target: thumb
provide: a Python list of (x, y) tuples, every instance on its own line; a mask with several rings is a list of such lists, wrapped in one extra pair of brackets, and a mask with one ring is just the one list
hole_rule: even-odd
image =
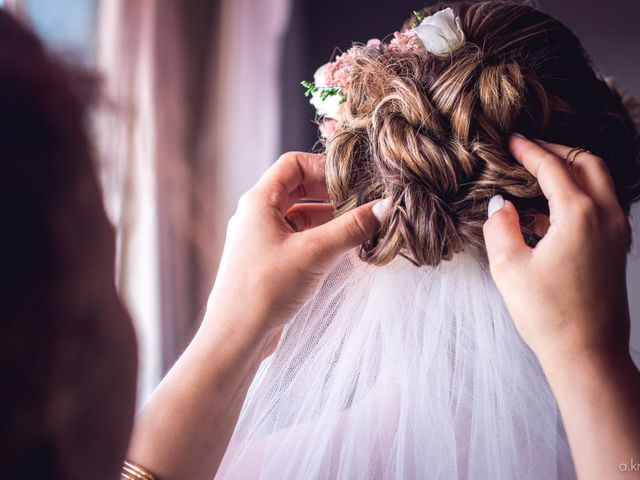
[(504, 200), (502, 196), (496, 195), (489, 201), (488, 212), (489, 217), (483, 227), (483, 231), (487, 253), (491, 270), (493, 275), (500, 274), (507, 268), (516, 264), (529, 249), (525, 242), (520, 229), (518, 212), (512, 203)]
[(380, 223), (371, 208), (378, 202), (372, 201), (343, 214), (336, 218), (322, 225), (305, 232), (307, 239), (319, 247), (321, 256), (333, 258), (361, 244), (372, 237), (380, 229)]

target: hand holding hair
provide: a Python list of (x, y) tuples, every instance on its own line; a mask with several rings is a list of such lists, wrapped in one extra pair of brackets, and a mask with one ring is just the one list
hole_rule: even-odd
[(631, 228), (617, 200), (612, 179), (603, 160), (587, 152), (560, 145), (532, 141), (512, 135), (509, 142), (511, 153), (536, 178), (549, 204), (550, 216), (537, 215), (536, 228), (543, 237), (533, 249), (526, 245), (519, 227), (518, 213), (511, 202), (495, 196), (490, 202), (489, 217), (483, 228), (491, 272), (522, 337), (537, 355), (553, 389), (564, 420), (579, 478), (639, 478), (619, 467), (640, 456), (640, 374), (633, 364), (629, 352), (629, 316), (625, 278), (625, 263)]
[[(369, 239), (381, 227), (372, 210), (375, 200), (334, 218), (334, 206), (329, 203), (299, 203), (300, 200), (329, 200), (325, 184), (325, 156), (292, 151), (283, 155), (239, 201), (238, 208), (229, 223), (223, 255), (210, 301), (216, 302), (216, 308), (233, 308), (228, 299), (246, 298), (267, 322), (263, 326), (266, 331), (273, 329), (280, 330), (304, 304), (318, 285), (323, 275), (339, 255)], [(245, 304), (241, 310), (248, 310)]]
[(570, 348), (570, 354), (591, 350), (605, 353), (626, 351), (628, 344), (628, 312), (625, 281), (625, 258), (630, 236), (629, 223), (617, 200), (612, 181), (603, 160), (584, 151), (577, 156), (571, 172), (562, 159), (571, 148), (558, 145), (538, 143), (514, 136), (509, 143), (512, 155), (536, 177), (543, 192), (549, 201), (550, 217), (538, 214), (535, 227), (543, 237), (534, 249), (527, 246), (520, 231), (517, 211), (511, 202), (505, 201), (504, 206), (491, 215), (484, 227), (485, 240), (492, 274), (524, 339), (540, 357), (565, 353)]
[(237, 210), (229, 222), (223, 255), (203, 323), (192, 342), (138, 414), (128, 458), (164, 479), (209, 479), (213, 477), (226, 449), (248, 388), (260, 363), (275, 347), (284, 326), (311, 296), (328, 268), (340, 254), (364, 242), (380, 228), (372, 208), (372, 201), (334, 219), (334, 207), (327, 203), (297, 203), (301, 200), (324, 200), (328, 199), (324, 178), (324, 156), (305, 153), (286, 153), (263, 175), (257, 184), (240, 199)]

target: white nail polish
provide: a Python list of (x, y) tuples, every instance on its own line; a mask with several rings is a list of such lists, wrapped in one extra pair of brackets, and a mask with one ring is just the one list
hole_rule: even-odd
[(389, 207), (391, 199), (390, 198), (386, 198), (376, 203), (372, 208), (372, 211), (380, 223), (381, 223), (385, 213)]
[(495, 212), (499, 210), (503, 207), (505, 203), (504, 198), (500, 195), (494, 195), (490, 200), (487, 208), (488, 218), (492, 216)]

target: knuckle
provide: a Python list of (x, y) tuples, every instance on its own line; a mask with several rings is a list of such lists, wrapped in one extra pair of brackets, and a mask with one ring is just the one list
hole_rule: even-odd
[(253, 201), (253, 199), (255, 195), (254, 189), (253, 188), (245, 192), (239, 197), (237, 205), (237, 210), (245, 210)]
[(552, 153), (545, 150), (545, 151), (541, 152), (537, 152), (535, 155), (537, 156), (539, 162), (542, 163), (557, 163), (560, 161), (559, 157)]
[(632, 229), (629, 221), (625, 214), (621, 210), (615, 214), (609, 216), (611, 224), (611, 228), (613, 233), (616, 238), (620, 238), (625, 244), (629, 242), (631, 238), (632, 233)]
[(279, 205), (282, 199), (282, 194), (279, 188), (268, 187), (263, 191), (264, 199), (268, 205), (277, 206)]
[(531, 162), (536, 162), (539, 166), (545, 163), (553, 162), (557, 162), (557, 157), (552, 153), (542, 149), (535, 145), (528, 145), (522, 149), (522, 157), (525, 158)]
[(599, 171), (604, 174), (609, 174), (609, 170), (607, 166), (605, 161), (600, 157), (595, 155), (591, 155), (591, 157), (589, 160), (589, 164)]
[(277, 160), (278, 163), (285, 163), (296, 159), (300, 152), (294, 151), (290, 151), (282, 154), (281, 154)]
[(536, 153), (535, 160), (537, 164), (537, 177), (540, 177), (542, 175), (552, 175), (552, 172), (557, 172), (556, 166), (561, 160), (553, 154), (545, 151), (544, 153)]
[(582, 195), (575, 199), (572, 204), (572, 212), (575, 219), (582, 227), (594, 227), (598, 225), (600, 221), (599, 211), (596, 204), (591, 198), (585, 195)]
[(350, 237), (354, 239), (358, 239), (362, 238), (366, 236), (367, 228), (363, 220), (360, 216), (354, 215), (349, 218), (345, 222), (344, 226), (347, 233)]
[(576, 159), (572, 166), (572, 169), (575, 176), (579, 177), (583, 175), (589, 175), (601, 178), (606, 178), (610, 177), (609, 170), (604, 160), (600, 157), (591, 155), (591, 158), (584, 158), (583, 161), (578, 161), (581, 159)]
[(249, 206), (250, 205), (254, 206), (261, 205), (267, 205), (279, 207), (283, 199), (283, 196), (280, 185), (260, 185), (258, 186), (254, 186), (247, 194), (245, 205)]

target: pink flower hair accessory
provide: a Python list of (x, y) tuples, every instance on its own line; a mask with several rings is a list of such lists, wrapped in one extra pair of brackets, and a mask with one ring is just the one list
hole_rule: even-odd
[[(305, 96), (310, 97), (310, 102), (316, 109), (318, 116), (322, 117), (320, 124), (321, 137), (329, 140), (335, 133), (343, 117), (344, 107), (351, 84), (351, 75), (353, 64), (353, 53), (355, 48), (362, 48), (378, 50), (382, 47), (382, 42), (378, 39), (370, 39), (364, 46), (358, 45), (337, 56), (334, 60), (319, 67), (315, 73), (313, 81), (302, 81), (301, 84), (306, 88)], [(465, 36), (462, 30), (460, 18), (456, 16), (450, 7), (425, 17), (417, 11), (413, 12), (418, 22), (412, 28), (402, 32), (395, 32), (387, 47), (390, 51), (403, 52), (411, 51), (416, 52), (424, 51), (436, 55), (446, 56), (462, 45), (465, 41)]]

